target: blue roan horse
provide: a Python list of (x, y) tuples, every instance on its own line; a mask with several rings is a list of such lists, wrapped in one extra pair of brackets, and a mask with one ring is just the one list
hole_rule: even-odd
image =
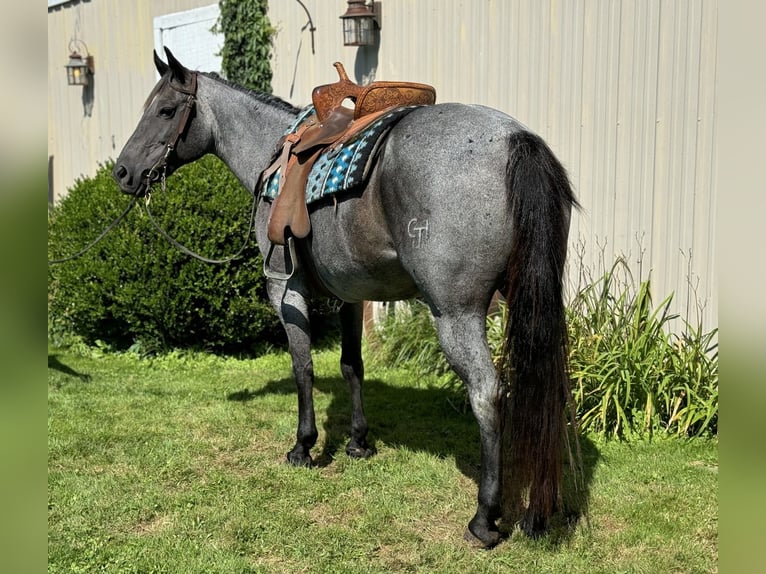
[[(416, 108), (392, 127), (364, 188), (310, 205), (311, 234), (297, 243), (298, 266), (292, 278), (268, 280), (268, 294), (286, 330), (298, 395), (297, 442), (286, 457), (292, 465), (312, 465), (310, 452), (318, 437), (312, 396), (313, 370), (310, 348), (308, 303), (313, 293), (343, 301), (340, 311), (342, 334), (341, 371), (352, 393), (351, 438), (345, 451), (354, 458), (372, 455), (366, 439), (368, 428), (362, 401), (363, 364), (361, 355), (362, 301), (389, 301), (421, 296), (431, 308), (443, 352), (464, 383), (480, 430), (481, 468), (477, 512), (468, 525), (467, 537), (491, 548), (502, 539), (496, 523), (505, 507), (524, 508), (520, 527), (531, 536), (542, 532), (561, 505), (562, 462), (566, 429), (565, 411), (569, 388), (566, 363), (566, 330), (561, 284), (571, 209), (578, 206), (564, 169), (543, 141), (505, 113), (482, 106), (448, 103)], [(168, 64), (155, 55), (155, 64), (162, 77), (148, 98), (141, 120), (116, 162), (113, 174), (124, 193), (141, 196), (164, 174), (211, 152), (223, 160), (247, 189), (256, 192), (260, 173), (267, 167), (277, 142), (300, 111), (279, 98), (237, 87), (212, 74), (190, 72), (167, 51)], [(505, 294), (509, 311), (503, 364), (498, 370), (491, 359), (485, 332), (486, 311), (496, 290)], [(257, 242), (265, 256), (271, 246), (266, 232), (272, 203), (261, 197), (255, 221)], [(282, 246), (276, 246), (272, 263), (278, 271), (288, 265)], [(412, 222), (429, 232), (413, 239)]]

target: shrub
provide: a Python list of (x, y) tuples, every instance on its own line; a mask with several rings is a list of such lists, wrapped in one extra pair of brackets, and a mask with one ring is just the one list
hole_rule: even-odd
[(390, 311), (377, 326), (372, 335), (373, 339), (371, 348), (374, 360), (384, 364), (404, 364), (413, 369), (417, 376), (435, 375), (446, 376), (445, 383), (458, 385), (459, 381), (447, 362), (439, 344), (429, 307), (422, 301), (416, 299), (403, 303), (397, 303), (394, 310)]
[(707, 332), (684, 321), (679, 335), (670, 324), (679, 318), (669, 312), (673, 294), (667, 296), (657, 307), (653, 306), (649, 280), (635, 288), (626, 262), (620, 257), (602, 277), (579, 290), (569, 307), (570, 368), (580, 424), (583, 429), (604, 436), (652, 435), (656, 433), (686, 436), (717, 433), (718, 407), (718, 372), (717, 329)]
[[(72, 332), (91, 344), (100, 341), (119, 350), (135, 344), (148, 352), (180, 347), (229, 352), (249, 352), (256, 345), (281, 341), (282, 331), (266, 298), (262, 262), (253, 238), (240, 259), (225, 265), (204, 264), (181, 253), (161, 238), (138, 206), (106, 238), (80, 258), (58, 265), (48, 266), (49, 330), (55, 339)], [(252, 198), (220, 160), (210, 155), (183, 168), (167, 181), (166, 193), (155, 191), (151, 206), (157, 221), (175, 238), (198, 253), (218, 259), (234, 253), (242, 243), (250, 217)], [(111, 163), (100, 167), (95, 177), (80, 179), (48, 217), (48, 254), (50, 259), (73, 254), (119, 213), (128, 201), (111, 179)]]

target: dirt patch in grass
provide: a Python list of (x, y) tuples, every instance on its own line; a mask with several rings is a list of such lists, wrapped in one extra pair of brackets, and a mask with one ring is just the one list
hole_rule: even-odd
[(717, 474), (718, 472), (718, 463), (711, 463), (704, 461), (700, 460), (696, 460), (689, 463), (689, 466), (696, 468), (701, 468)]
[(610, 534), (617, 534), (625, 531), (626, 527), (625, 522), (612, 515), (605, 514), (598, 517), (598, 524), (594, 527)]
[(138, 523), (131, 529), (131, 533), (141, 536), (152, 535), (166, 531), (173, 523), (172, 517), (165, 514), (155, 515)]
[(212, 460), (207, 460), (201, 461), (204, 465), (224, 470), (228, 473), (240, 479), (247, 479), (253, 475), (253, 461), (250, 453), (239, 451), (225, 450), (215, 447), (213, 453)]
[(384, 566), (389, 572), (407, 572), (415, 570), (420, 561), (420, 554), (417, 548), (402, 544), (382, 544), (373, 549), (372, 558), (377, 562)]
[(344, 526), (348, 524), (351, 518), (348, 512), (338, 509), (334, 509), (330, 504), (323, 502), (314, 503), (307, 511), (308, 517), (312, 523), (323, 526), (333, 525)]
[(299, 574), (311, 571), (311, 565), (306, 565), (302, 566), (297, 562), (275, 554), (265, 556), (259, 556), (251, 561), (258, 571), (262, 571), (273, 573), (280, 573)]

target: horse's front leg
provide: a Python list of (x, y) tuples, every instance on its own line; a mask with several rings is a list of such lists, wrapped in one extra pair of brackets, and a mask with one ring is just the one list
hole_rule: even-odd
[(310, 328), (307, 295), (295, 277), (287, 284), (282, 281), (269, 281), (268, 288), (269, 296), (286, 331), (298, 396), (298, 424), (295, 447), (287, 454), (287, 461), (296, 466), (311, 466), (313, 462), (310, 453), (311, 448), (316, 444), (318, 433), (316, 425), (313, 398), (314, 373), (310, 345)]
[(367, 442), (366, 438), (368, 430), (368, 426), (363, 407), (362, 388), (364, 373), (361, 345), (363, 322), (363, 303), (344, 303), (340, 310), (340, 318), (342, 337), (342, 348), (340, 364), (342, 374), (349, 386), (352, 408), (351, 431), (351, 438), (346, 447), (346, 453), (350, 456), (356, 458), (367, 458), (376, 452)]

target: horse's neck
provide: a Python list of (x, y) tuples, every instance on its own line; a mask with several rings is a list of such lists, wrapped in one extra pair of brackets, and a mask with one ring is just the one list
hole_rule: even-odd
[(254, 191), (260, 173), (267, 165), (278, 141), (296, 115), (289, 111), (260, 99), (249, 93), (241, 91), (221, 83), (217, 83), (206, 91), (210, 94), (208, 109), (213, 119), (212, 126), (214, 142), (214, 152), (231, 170), (248, 190)]

